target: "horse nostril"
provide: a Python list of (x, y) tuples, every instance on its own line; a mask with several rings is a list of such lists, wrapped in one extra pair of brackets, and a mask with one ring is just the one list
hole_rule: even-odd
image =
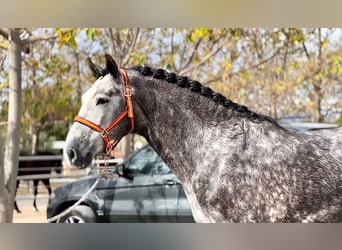
[(70, 148), (67, 152), (69, 158), (71, 162), (74, 162), (77, 158), (77, 154), (75, 150), (71, 148), (71, 150)]

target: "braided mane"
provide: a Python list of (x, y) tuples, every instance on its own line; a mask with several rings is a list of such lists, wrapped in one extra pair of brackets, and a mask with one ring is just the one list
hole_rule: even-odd
[(139, 72), (144, 76), (152, 77), (156, 79), (168, 81), (166, 82), (170, 83), (175, 84), (180, 87), (185, 88), (189, 88), (193, 92), (197, 93), (210, 99), (220, 105), (222, 105), (233, 110), (236, 113), (247, 117), (256, 122), (264, 120), (277, 124), (275, 120), (270, 117), (258, 114), (248, 109), (246, 106), (240, 105), (231, 101), (221, 94), (213, 91), (210, 87), (206, 87), (197, 81), (196, 80), (192, 80), (185, 76), (180, 76), (174, 73), (167, 71), (163, 69), (157, 69), (147, 66), (134, 66), (136, 67), (130, 68)]

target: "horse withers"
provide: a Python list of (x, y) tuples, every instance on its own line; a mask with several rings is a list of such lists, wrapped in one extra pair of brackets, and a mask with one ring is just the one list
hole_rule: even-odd
[(111, 56), (105, 55), (106, 65), (104, 69), (88, 60), (90, 68), (97, 79), (93, 85), (83, 96), (80, 111), (69, 131), (64, 150), (64, 156), (73, 165), (80, 168), (88, 166), (95, 155), (104, 151), (110, 151), (129, 131), (143, 136), (168, 165), (181, 182), (197, 222), (342, 222), (342, 128), (323, 129), (318, 131), (296, 132), (290, 131), (282, 127), (270, 117), (253, 112), (246, 107), (235, 103), (218, 93), (194, 80), (163, 70), (144, 66), (140, 66), (124, 70), (118, 68)]

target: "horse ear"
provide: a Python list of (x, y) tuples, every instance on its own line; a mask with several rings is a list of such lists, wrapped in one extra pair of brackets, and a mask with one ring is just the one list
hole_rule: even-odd
[(101, 77), (102, 75), (103, 77), (104, 70), (99, 66), (93, 63), (90, 58), (87, 58), (87, 62), (89, 67), (93, 74), (96, 78), (97, 79)]
[(112, 57), (110, 55), (106, 54), (105, 53), (106, 65), (106, 69), (116, 80), (119, 76), (119, 72), (118, 67), (116, 63)]

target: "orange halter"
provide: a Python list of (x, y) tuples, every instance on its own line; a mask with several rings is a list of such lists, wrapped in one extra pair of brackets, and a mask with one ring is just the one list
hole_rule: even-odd
[(108, 154), (114, 149), (121, 139), (117, 140), (115, 139), (111, 140), (109, 136), (109, 132), (114, 128), (119, 125), (122, 120), (127, 116), (129, 118), (131, 127), (129, 133), (131, 133), (134, 129), (134, 119), (133, 110), (132, 93), (131, 88), (129, 85), (129, 81), (128, 76), (126, 71), (120, 68), (120, 72), (123, 77), (124, 81), (125, 91), (124, 95), (125, 97), (126, 109), (117, 116), (106, 128), (102, 128), (102, 127), (82, 117), (78, 116), (75, 117), (74, 121), (82, 124), (96, 131), (100, 134), (103, 139), (105, 146), (105, 152)]

